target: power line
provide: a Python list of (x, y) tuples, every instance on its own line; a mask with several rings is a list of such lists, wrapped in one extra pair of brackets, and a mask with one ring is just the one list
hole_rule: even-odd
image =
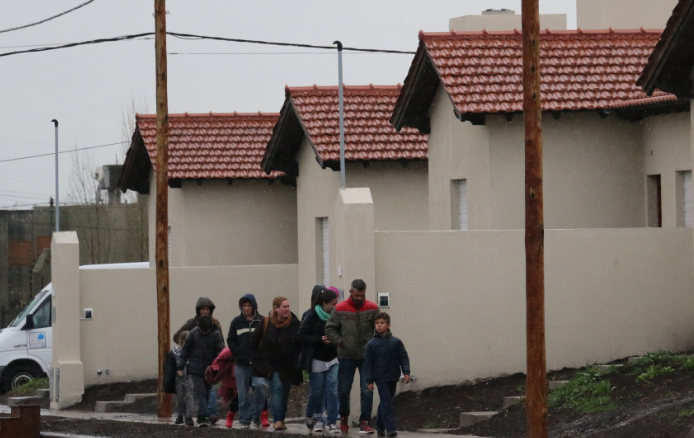
[(73, 8), (38, 22), (33, 23), (13, 28), (2, 30), (0, 30), (0, 33), (10, 32), (11, 31), (18, 30), (34, 26), (54, 19), (67, 14), (71, 12), (81, 8), (91, 3), (96, 0), (88, 0), (88, 1)]
[[(167, 55), (333, 55), (336, 53), (333, 51), (323, 51), (319, 52), (167, 52)], [(370, 52), (358, 52), (354, 53), (347, 53), (353, 55), (363, 55), (374, 54)]]
[[(269, 41), (230, 38), (201, 35), (167, 32), (167, 34), (180, 39), (195, 40), (208, 40), (268, 45), (286, 47), (293, 47), (335, 50), (335, 46), (327, 46), (296, 43), (273, 42)], [(18, 54), (33, 53), (56, 50), (85, 45), (99, 44), (109, 42), (114, 42), (130, 40), (153, 36), (153, 32), (126, 35), (110, 38), (105, 38), (93, 40), (71, 43), (50, 47), (43, 47), (26, 50), (0, 53), (0, 57), (4, 57)], [(408, 54), (413, 54), (416, 52), (392, 50), (349, 47), (343, 47), (344, 51), (375, 53)]]
[[(0, 46), (0, 50), (1, 49), (17, 48), (32, 47), (55, 46), (68, 44), (70, 43), (44, 43), (40, 44), (24, 45), (4, 46)], [(132, 41), (139, 41), (154, 40), (154, 38), (146, 37), (144, 38)]]
[[(67, 153), (71, 153), (79, 151), (92, 149), (105, 147), (122, 144), (129, 143), (128, 141), (119, 142), (107, 144), (92, 146), (80, 148), (76, 148), (71, 150), (65, 150), (57, 152), (60, 154)], [(13, 158), (9, 159), (0, 160), (0, 163), (17, 161), (26, 159), (42, 157), (51, 156), (56, 155), (53, 151), (52, 153), (48, 153), (28, 156), (20, 157)]]

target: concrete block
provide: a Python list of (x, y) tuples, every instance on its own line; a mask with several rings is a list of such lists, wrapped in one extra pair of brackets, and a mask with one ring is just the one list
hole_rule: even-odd
[(524, 401), (525, 396), (507, 396), (509, 397), (504, 397), (502, 400), (502, 407), (503, 409), (507, 409), (512, 406), (520, 404)]
[(614, 370), (618, 370), (623, 367), (622, 363), (617, 365), (595, 365), (594, 367), (598, 373), (602, 374), (606, 374), (611, 372)]
[(570, 382), (566, 381), (549, 381), (549, 389), (551, 390), (560, 388)]
[(38, 389), (36, 393), (36, 397), (37, 397), (45, 399), (50, 400), (50, 389)]
[(455, 428), (435, 428), (431, 429), (418, 429), (417, 431), (418, 433), (427, 434), (447, 434), (456, 430)]
[(460, 413), (460, 427), (468, 427), (475, 424), (487, 421), (499, 413), (495, 411), (486, 411), (484, 412), (466, 412)]
[(7, 404), (9, 407), (32, 406), (40, 406), (44, 403), (44, 399), (34, 396), (28, 396), (26, 397), (9, 397)]
[(95, 407), (95, 412), (116, 412), (120, 409), (130, 404), (123, 401), (97, 401)]
[(126, 394), (125, 399), (124, 397), (124, 402), (129, 403), (133, 403), (137, 401), (137, 400), (149, 398), (156, 398), (157, 394), (158, 393), (140, 393), (138, 394)]

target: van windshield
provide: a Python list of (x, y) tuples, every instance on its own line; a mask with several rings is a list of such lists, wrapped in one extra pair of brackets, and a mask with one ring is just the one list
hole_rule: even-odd
[(44, 289), (36, 295), (32, 302), (23, 309), (19, 314), (9, 325), (9, 327), (15, 327), (19, 326), (22, 322), (26, 320), (26, 317), (32, 309), (34, 309), (37, 304), (42, 301), (45, 296), (50, 293), (48, 289)]

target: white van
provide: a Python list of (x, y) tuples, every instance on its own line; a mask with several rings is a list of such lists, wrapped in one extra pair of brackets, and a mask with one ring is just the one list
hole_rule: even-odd
[(35, 297), (6, 328), (0, 330), (0, 385), (3, 393), (48, 372), (52, 358), (52, 339), (51, 314), (53, 291), (50, 283), (35, 296)]
[[(54, 294), (52, 283), (48, 283), (5, 329), (0, 330), (0, 393), (13, 389), (37, 377), (47, 374), (52, 360), (53, 343), (52, 328), (52, 299)], [(102, 269), (148, 268), (149, 262), (91, 265), (80, 266), (80, 270)]]

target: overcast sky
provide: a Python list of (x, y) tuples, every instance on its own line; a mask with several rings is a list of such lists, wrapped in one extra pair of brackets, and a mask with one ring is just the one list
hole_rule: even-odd
[[(58, 119), (61, 151), (122, 141), (123, 116), (134, 101), (140, 112), (155, 112), (154, 39), (111, 43), (0, 58), (0, 160), (54, 152), (54, 130), (51, 119)], [(448, 31), (448, 18), (479, 13), (486, 8), (511, 8), (520, 14), (520, 0), (382, 0), (214, 1), (168, 0), (167, 27), (169, 31), (238, 38), (328, 45), (338, 38), (347, 46), (415, 51), (418, 44), (418, 31)], [(190, 53), (213, 52), (225, 54), (172, 54), (168, 56), (169, 79), (169, 112), (279, 112), (284, 98), (284, 86), (335, 85), (337, 81), (336, 55), (319, 51), (211, 41), (189, 41), (168, 37), (168, 52)], [(0, 34), (0, 53), (28, 48), (23, 46), (65, 43), (154, 31), (153, 0), (98, 0), (63, 17), (26, 29)], [(46, 202), (54, 193), (54, 156), (0, 163), (0, 208)], [(404, 82), (412, 55), (344, 54), (344, 78), (346, 84), (394, 84)], [(78, 5), (87, 0), (1, 0), (0, 5), (0, 30), (39, 21)], [(575, 0), (541, 0), (541, 13), (567, 13), (569, 29), (576, 27)], [(122, 162), (124, 146), (117, 145), (91, 151), (94, 166)], [(60, 154), (60, 181), (61, 201), (68, 192), (74, 153)]]

